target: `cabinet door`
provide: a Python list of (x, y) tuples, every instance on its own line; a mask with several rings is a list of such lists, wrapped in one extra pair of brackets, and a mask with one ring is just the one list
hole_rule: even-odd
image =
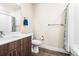
[(31, 55), (31, 36), (29, 37), (23, 38), (21, 41), (21, 50), (22, 56), (27, 56)]
[(21, 40), (19, 40), (9, 43), (9, 50), (8, 48), (9, 52), (8, 55), (13, 56), (21, 56)]
[(0, 48), (0, 56), (6, 56), (8, 52), (8, 44), (4, 44), (6, 45), (1, 45)]
[(25, 54), (26, 52), (26, 40), (28, 39), (24, 38), (22, 39), (21, 40), (21, 55), (23, 56), (27, 55)]
[(21, 39), (21, 52), (20, 50), (21, 56), (24, 56), (24, 41), (25, 40)]
[(15, 45), (16, 47), (17, 56), (21, 56), (21, 40), (17, 40), (19, 41), (16, 41)]
[(12, 42), (8, 44), (8, 48), (9, 46), (8, 51), (14, 50), (12, 49), (15, 49), (15, 42)]
[(9, 43), (8, 44), (8, 54), (6, 55), (11, 56), (16, 56), (17, 54), (16, 45), (16, 41), (13, 42)]
[(24, 38), (23, 41), (23, 51), (25, 53), (23, 53), (25, 57), (27, 55), (27, 51), (28, 45), (27, 38)]
[(27, 49), (26, 54), (28, 56), (32, 55), (31, 54), (31, 36), (30, 36), (28, 37), (27, 38), (26, 42), (27, 44), (26, 51)]
[(31, 36), (30, 36), (24, 39), (24, 52), (25, 50), (24, 54), (27, 56), (30, 56), (31, 54)]

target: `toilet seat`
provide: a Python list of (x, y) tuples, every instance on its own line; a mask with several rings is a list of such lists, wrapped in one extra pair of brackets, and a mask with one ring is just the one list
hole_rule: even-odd
[(36, 45), (40, 45), (42, 43), (41, 40), (38, 40), (34, 39), (33, 41), (32, 39), (32, 44)]

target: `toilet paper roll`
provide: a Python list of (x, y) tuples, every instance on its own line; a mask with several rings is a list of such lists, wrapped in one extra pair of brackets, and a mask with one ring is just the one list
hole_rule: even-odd
[(44, 40), (44, 36), (42, 34), (41, 39), (42, 40)]

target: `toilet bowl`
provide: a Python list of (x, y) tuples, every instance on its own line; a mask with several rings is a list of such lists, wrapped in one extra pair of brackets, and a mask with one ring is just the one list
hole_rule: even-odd
[(32, 39), (32, 52), (37, 53), (39, 53), (39, 46), (43, 43), (41, 42), (43, 41), (39, 40), (34, 39), (33, 41)]

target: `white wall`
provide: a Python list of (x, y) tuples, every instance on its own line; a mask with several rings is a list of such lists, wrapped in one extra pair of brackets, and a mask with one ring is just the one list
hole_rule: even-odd
[(35, 37), (38, 39), (40, 39), (43, 34), (44, 37), (44, 41), (42, 46), (48, 48), (53, 49), (53, 47), (58, 48), (63, 48), (64, 44), (64, 26), (57, 25), (55, 26), (48, 26), (48, 24), (64, 24), (64, 10), (66, 5), (64, 4), (60, 4), (56, 3), (58, 4), (54, 3), (55, 4), (35, 4), (34, 7), (34, 11), (35, 9), (34, 13), (34, 17), (33, 15), (34, 19), (35, 23), (34, 21), (35, 26), (34, 29), (35, 27), (34, 31)]
[[(26, 17), (26, 20), (27, 18), (29, 23), (28, 27), (24, 27), (22, 28), (23, 32), (30, 32), (34, 30), (32, 30), (33, 28), (33, 22), (32, 15), (33, 17), (32, 12), (32, 4), (28, 3), (26, 4), (21, 4), (21, 9), (22, 17)], [(22, 24), (23, 24), (23, 23), (22, 22)]]

